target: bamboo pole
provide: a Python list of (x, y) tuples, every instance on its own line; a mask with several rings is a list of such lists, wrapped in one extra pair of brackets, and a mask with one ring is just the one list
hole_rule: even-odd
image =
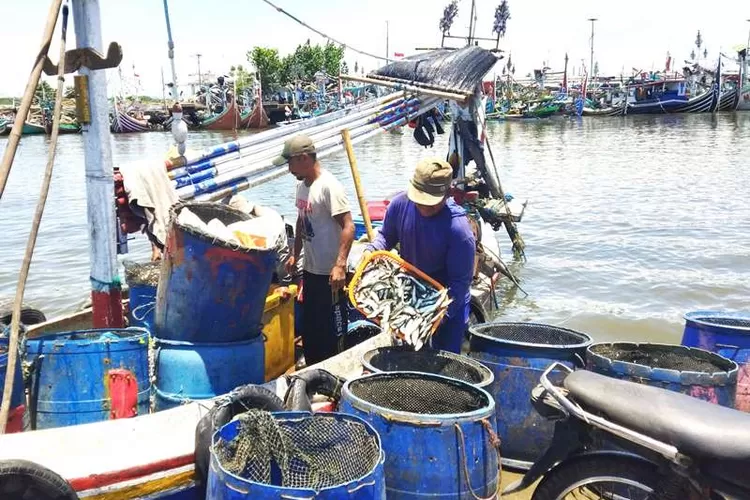
[(367, 206), (358, 170), (356, 158), (353, 149), (348, 128), (341, 131), (344, 147), (346, 151), (350, 166), (359, 204), (365, 225), (368, 238), (370, 242), (374, 241), (374, 233)]
[[(10, 134), (0, 166), (0, 199), (2, 197), (13, 162), (17, 147), (21, 137), (23, 126), (30, 108), (33, 97), (40, 78), (43, 66), (48, 53), (61, 5), (63, 0), (53, 0), (49, 9), (43, 35), (42, 42), (33, 67)], [(65, 67), (65, 58), (63, 54), (59, 62), (59, 66)]]
[(63, 14), (61, 43), (60, 48), (60, 62), (58, 66), (58, 83), (54, 109), (52, 131), (46, 167), (40, 194), (30, 232), (28, 238), (13, 305), (10, 335), (8, 349), (8, 358), (0, 411), (0, 434), (4, 434), (9, 414), (11, 397), (18, 354), (18, 342), (21, 308), (27, 279), (38, 233), (46, 202), (52, 177), (61, 116), (64, 87), (66, 37), (67, 33), (68, 7), (66, 4), (62, 9)]
[(406, 91), (429, 95), (441, 98), (453, 100), (463, 104), (470, 96), (465, 94), (461, 94), (436, 90), (411, 84), (406, 84), (371, 78), (365, 77), (361, 77), (350, 75), (342, 75), (342, 79), (347, 80), (363, 82)]

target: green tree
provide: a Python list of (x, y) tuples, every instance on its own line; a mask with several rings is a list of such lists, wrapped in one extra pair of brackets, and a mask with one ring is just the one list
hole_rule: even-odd
[(247, 53), (247, 59), (254, 64), (255, 68), (260, 72), (260, 80), (264, 92), (269, 92), (280, 84), (279, 80), (282, 64), (277, 49), (256, 46), (252, 50)]
[(255, 79), (254, 75), (249, 72), (241, 65), (235, 66), (230, 66), (230, 73), (232, 77), (235, 82), (238, 94), (239, 94), (245, 89), (252, 86)]
[(324, 68), (329, 75), (337, 76), (340, 70), (344, 55), (345, 49), (343, 46), (334, 44), (331, 42), (327, 42), (323, 48)]
[(54, 102), (56, 94), (56, 90), (47, 82), (42, 80), (38, 84), (36, 88), (34, 98), (34, 102), (38, 105), (44, 102)]

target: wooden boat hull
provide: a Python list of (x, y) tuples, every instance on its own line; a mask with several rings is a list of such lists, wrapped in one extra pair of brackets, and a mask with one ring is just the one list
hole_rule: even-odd
[(124, 113), (119, 110), (115, 110), (115, 115), (111, 125), (111, 131), (114, 133), (133, 133), (146, 132), (151, 130), (147, 121), (145, 120), (138, 120)]
[(234, 101), (232, 101), (229, 106), (218, 115), (205, 119), (201, 124), (201, 128), (205, 130), (235, 130), (241, 127), (241, 117), (238, 109)]
[(27, 122), (25, 122), (22, 129), (22, 135), (39, 135), (47, 133), (43, 125)]
[[(79, 124), (61, 123), (58, 130), (58, 134), (75, 134), (80, 133), (82, 129)], [(48, 123), (45, 127), (46, 134), (51, 136), (52, 130), (52, 123)]]
[(241, 128), (251, 128), (260, 129), (265, 128), (270, 124), (270, 120), (263, 106), (255, 106), (252, 111), (247, 114), (241, 121)]

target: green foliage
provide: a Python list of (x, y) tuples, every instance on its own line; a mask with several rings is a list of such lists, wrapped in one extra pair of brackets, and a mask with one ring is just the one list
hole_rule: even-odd
[(264, 92), (269, 92), (280, 84), (279, 78), (282, 67), (282, 63), (277, 49), (256, 46), (251, 51), (247, 53), (247, 59), (254, 64), (256, 69), (260, 74), (260, 80)]
[(238, 95), (245, 89), (252, 86), (255, 79), (254, 75), (249, 72), (241, 65), (239, 65), (230, 67), (230, 73), (232, 77), (235, 82)]
[(38, 105), (47, 102), (54, 102), (56, 94), (56, 91), (48, 82), (41, 80), (37, 86), (34, 97), (33, 102)]
[(328, 41), (325, 45), (313, 44), (308, 40), (305, 44), (299, 45), (293, 53), (280, 59), (276, 49), (261, 47), (255, 47), (247, 54), (248, 60), (252, 62), (261, 73), (261, 81), (264, 91), (270, 92), (276, 87), (291, 84), (298, 80), (307, 81), (313, 81), (315, 73), (322, 70), (332, 76), (338, 75), (343, 66), (344, 48)]

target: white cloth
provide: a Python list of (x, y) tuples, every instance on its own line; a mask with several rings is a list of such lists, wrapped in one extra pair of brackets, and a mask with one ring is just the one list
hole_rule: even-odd
[(140, 207), (143, 211), (147, 220), (147, 230), (160, 243), (164, 245), (166, 241), (167, 226), (169, 221), (169, 211), (172, 205), (180, 201), (167, 174), (163, 161), (145, 160), (130, 163), (120, 166), (120, 171), (123, 177), (124, 186), (130, 204)]
[(350, 211), (348, 200), (344, 189), (340, 182), (329, 172), (321, 169), (321, 175), (308, 187), (303, 181), (298, 184), (296, 194), (296, 205), (301, 222), (301, 230), (298, 236), (302, 238), (305, 255), (304, 267), (305, 271), (319, 275), (329, 275), (336, 261), (338, 254), (341, 232), (341, 227), (333, 217)]

